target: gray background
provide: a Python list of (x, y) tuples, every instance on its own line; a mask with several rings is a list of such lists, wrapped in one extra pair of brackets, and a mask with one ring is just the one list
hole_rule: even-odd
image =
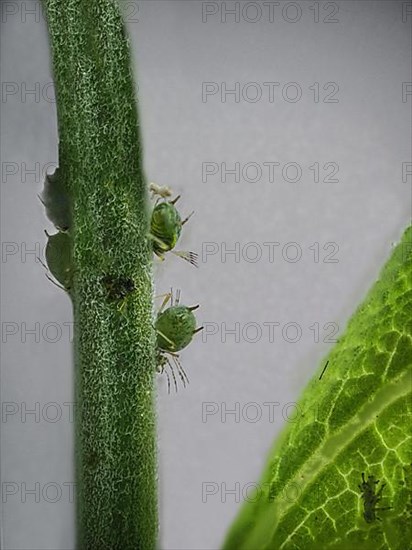
[[(169, 1), (124, 2), (134, 53), (148, 179), (182, 192), (181, 212), (197, 211), (184, 231), (180, 246), (202, 254), (206, 241), (216, 243), (219, 253), (202, 259), (199, 271), (174, 256), (155, 266), (157, 293), (180, 287), (184, 303), (200, 303), (199, 322), (220, 329), (216, 335), (200, 336), (180, 355), (191, 382), (189, 388), (168, 396), (165, 377), (158, 380), (158, 402), (162, 549), (217, 549), (239, 507), (238, 496), (223, 492), (258, 480), (269, 446), (287, 420), (294, 421), (296, 409), (284, 406), (295, 401), (332, 344), (324, 341), (326, 322), (338, 323), (340, 331), (374, 279), (408, 221), (411, 213), (411, 177), (402, 182), (402, 163), (410, 162), (410, 117), (412, 96), (402, 102), (402, 82), (411, 81), (410, 28), (412, 16), (402, 22), (403, 1), (338, 1), (337, 23), (322, 22), (333, 9), (319, 2), (320, 22), (314, 22), (313, 2), (295, 2), (301, 14), (282, 2), (275, 9), (273, 23), (262, 3), (253, 3), (237, 22), (229, 14), (226, 23), (221, 21), (222, 8), (202, 23), (202, 2)], [(27, 8), (37, 2), (2, 2), (1, 83), (15, 83), (13, 95), (2, 93), (2, 314), (3, 346), (1, 380), (1, 456), (3, 547), (9, 549), (72, 549), (74, 542), (73, 508), (67, 483), (73, 482), (73, 428), (67, 403), (72, 402), (72, 370), (70, 340), (71, 306), (68, 298), (46, 280), (42, 266), (24, 250), (45, 247), (44, 228), (52, 229), (37, 198), (44, 166), (57, 161), (55, 104), (50, 99), (51, 75), (46, 27), (41, 14), (27, 15)], [(218, 173), (202, 182), (202, 166), (204, 162), (249, 163), (280, 162), (272, 183), (266, 173), (255, 183), (228, 176), (225, 184)], [(202, 82), (227, 83), (227, 88), (255, 81), (264, 94), (254, 103), (252, 87), (236, 103), (231, 95), (223, 102), (219, 93), (202, 100)], [(336, 183), (316, 182), (310, 165), (335, 161), (339, 167)], [(243, 246), (255, 241), (263, 254), (258, 262), (221, 256), (222, 247), (233, 248), (236, 243), (252, 259), (257, 248)], [(302, 166), (302, 179), (295, 183), (283, 180), (280, 168), (291, 161)], [(282, 338), (282, 328), (292, 321), (302, 328), (301, 339), (293, 344)], [(293, 264), (282, 256), (282, 247), (295, 241), (302, 249), (302, 258)], [(302, 99), (291, 103), (282, 96), (283, 85), (295, 81), (302, 90)], [(338, 243), (337, 263), (324, 263), (324, 243)], [(324, 103), (326, 82), (339, 84), (336, 103)], [(202, 403), (216, 402), (220, 412), (202, 421)], [(232, 410), (238, 401), (241, 413), (237, 423), (232, 415), (221, 421), (222, 406)], [(240, 322), (241, 335), (222, 337), (222, 322), (229, 328)], [(210, 482), (219, 491), (202, 502), (202, 483)], [(263, 335), (255, 344), (253, 327), (241, 336), (246, 323), (258, 323)], [(272, 103), (262, 82), (279, 82)], [(39, 503), (28, 493), (24, 502), (24, 482), (29, 490), (39, 483)], [(273, 263), (263, 242), (278, 242)], [(267, 322), (278, 322), (273, 343), (269, 341)], [(39, 322), (40, 336), (24, 335), (24, 324), (31, 329)], [(264, 402), (278, 402), (272, 422)], [(320, 242), (320, 261), (316, 263), (310, 246)], [(316, 103), (310, 85), (320, 83), (320, 101)], [(316, 321), (320, 327), (320, 342), (315, 342), (311, 327)], [(30, 90), (38, 86), (39, 98), (24, 94), (25, 83)], [(23, 413), (37, 404), (41, 408), (37, 416)], [(256, 18), (256, 5), (262, 9), (262, 18), (254, 23), (246, 20)], [(38, 162), (37, 174), (24, 174), (24, 166), (34, 169)], [(55, 486), (62, 490), (61, 498), (53, 503)], [(14, 335), (4, 335), (12, 326), (19, 331)], [(262, 419), (251, 422), (258, 409)], [(61, 419), (51, 421), (60, 409)]]

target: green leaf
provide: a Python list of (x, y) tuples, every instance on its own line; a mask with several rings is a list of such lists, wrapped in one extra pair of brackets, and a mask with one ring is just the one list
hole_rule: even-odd
[[(350, 320), (345, 333), (327, 357), (329, 363), (323, 377), (319, 380), (325, 361), (304, 392), (299, 403), (300, 419), (286, 429), (270, 453), (268, 464), (261, 481), (261, 495), (256, 501), (244, 503), (240, 514), (231, 529), (224, 545), (225, 550), (280, 549), (284, 550), (355, 549), (405, 550), (412, 547), (412, 447), (411, 426), (412, 392), (412, 228), (409, 228), (364, 301)], [(388, 510), (376, 510), (376, 519), (368, 523), (364, 516), (364, 502), (359, 486), (362, 482), (362, 472), (382, 481), (374, 487), (375, 494), (386, 483), (376, 508), (392, 508)]]

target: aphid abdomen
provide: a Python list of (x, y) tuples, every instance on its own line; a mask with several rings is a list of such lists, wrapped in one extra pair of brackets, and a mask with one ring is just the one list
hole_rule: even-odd
[(369, 510), (371, 511), (365, 512), (363, 513), (364, 518), (367, 523), (372, 523), (376, 520), (376, 516), (373, 510)]
[(67, 179), (57, 167), (53, 174), (46, 174), (43, 191), (39, 197), (45, 208), (47, 216), (59, 231), (69, 231), (72, 227), (72, 203), (67, 184)]
[(157, 334), (157, 345), (160, 350), (174, 353), (183, 349), (191, 342), (196, 326), (196, 320), (194, 315), (189, 307), (183, 306), (173, 306), (159, 314), (156, 320), (155, 327)]
[(181, 217), (173, 204), (166, 202), (162, 202), (156, 206), (153, 210), (151, 218), (151, 226), (150, 231), (153, 238), (153, 249), (156, 254), (162, 254), (174, 248), (180, 236), (182, 225)]
[(50, 271), (57, 281), (69, 292), (72, 286), (73, 270), (72, 247), (72, 240), (69, 233), (61, 232), (51, 235), (46, 232), (48, 239), (46, 247), (45, 254), (47, 265)]

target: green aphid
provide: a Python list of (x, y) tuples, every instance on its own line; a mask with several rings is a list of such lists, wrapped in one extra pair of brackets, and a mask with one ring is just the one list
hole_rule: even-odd
[[(174, 303), (172, 292), (167, 294), (159, 311), (155, 323), (155, 327), (157, 339), (157, 368), (159, 373), (166, 372), (168, 383), (168, 390), (170, 393), (170, 378), (168, 372), (165, 370), (167, 366), (170, 368), (173, 378), (176, 391), (177, 391), (177, 383), (172, 363), (169, 358), (170, 355), (176, 368), (184, 387), (189, 381), (187, 376), (181, 364), (177, 353), (189, 345), (195, 334), (203, 329), (203, 327), (196, 328), (196, 319), (193, 311), (197, 309), (199, 305), (188, 307), (179, 304), (180, 296), (180, 292), (177, 291)], [(171, 305), (165, 311), (164, 308), (169, 301)]]
[(57, 286), (68, 292), (70, 294), (72, 289), (73, 281), (73, 267), (72, 244), (72, 240), (68, 232), (59, 232), (53, 235), (48, 234), (46, 230), (45, 233), (48, 238), (45, 253), (47, 267), (53, 276), (60, 284), (57, 284), (46, 272), (46, 276)]
[(180, 197), (180, 195), (171, 201), (164, 200), (156, 204), (152, 212), (150, 226), (150, 237), (153, 242), (153, 251), (160, 259), (164, 260), (164, 254), (169, 251), (187, 261), (197, 267), (197, 254), (192, 252), (178, 251), (174, 250), (180, 236), (183, 225), (188, 221), (193, 213), (183, 220), (175, 206)]
[(54, 173), (45, 177), (44, 186), (42, 193), (39, 198), (45, 208), (47, 216), (57, 229), (64, 232), (70, 230), (72, 227), (72, 203), (69, 192), (67, 187), (67, 183), (59, 168), (57, 168)]

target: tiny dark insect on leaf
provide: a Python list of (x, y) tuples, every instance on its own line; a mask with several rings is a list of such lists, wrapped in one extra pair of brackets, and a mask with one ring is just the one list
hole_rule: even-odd
[(369, 475), (366, 482), (364, 472), (362, 472), (362, 483), (358, 485), (359, 489), (361, 490), (364, 509), (363, 516), (367, 523), (372, 523), (377, 520), (382, 521), (376, 514), (377, 511), (382, 511), (391, 509), (391, 507), (377, 507), (377, 505), (382, 499), (382, 493), (386, 484), (382, 483), (378, 491), (375, 491), (377, 486), (381, 481), (376, 479), (373, 475)]

